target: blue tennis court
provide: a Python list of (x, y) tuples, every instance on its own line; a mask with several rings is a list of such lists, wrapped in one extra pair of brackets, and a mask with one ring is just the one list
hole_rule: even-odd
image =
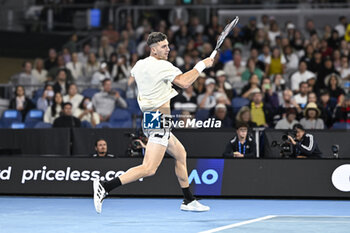
[(206, 232), (243, 232), (247, 233), (270, 232), (349, 232), (350, 226), (350, 201), (318, 200), (266, 200), (244, 199), (205, 199), (201, 202), (210, 206), (212, 210), (203, 213), (183, 212), (179, 210), (181, 199), (133, 198), (111, 198), (105, 200), (102, 215), (97, 215), (94, 209), (92, 198), (73, 198), (25, 197), (11, 197), (1, 196), (0, 201), (0, 233), (17, 233), (21, 232), (36, 233), (57, 233), (124, 232)]

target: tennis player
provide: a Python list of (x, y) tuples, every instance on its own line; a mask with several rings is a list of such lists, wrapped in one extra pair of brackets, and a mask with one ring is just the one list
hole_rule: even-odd
[[(154, 117), (165, 117), (170, 115), (170, 99), (178, 94), (176, 90), (172, 88), (172, 83), (182, 88), (187, 88), (196, 80), (204, 69), (212, 66), (213, 62), (213, 58), (207, 58), (197, 63), (192, 70), (184, 73), (167, 61), (170, 50), (166, 35), (159, 32), (152, 32), (147, 39), (147, 45), (151, 48), (150, 56), (137, 62), (131, 71), (131, 76), (135, 79), (138, 89), (138, 102), (140, 107), (143, 112), (155, 112)], [(109, 192), (118, 187), (135, 181), (141, 178), (148, 177), (154, 175), (162, 160), (166, 152), (172, 156), (175, 160), (175, 172), (184, 195), (184, 200), (179, 209), (186, 211), (208, 211), (210, 208), (198, 202), (193, 196), (189, 188), (189, 184), (186, 161), (186, 152), (183, 145), (171, 132), (171, 127), (164, 127), (160, 129), (147, 129), (143, 127), (144, 134), (148, 137), (148, 142), (146, 147), (144, 159), (142, 164), (132, 168), (113, 180), (105, 182), (98, 180), (94, 180), (93, 184), (94, 194), (94, 204), (97, 212), (101, 214), (103, 201)]]

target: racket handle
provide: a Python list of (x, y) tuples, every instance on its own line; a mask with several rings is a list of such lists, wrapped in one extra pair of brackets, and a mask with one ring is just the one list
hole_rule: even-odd
[(214, 59), (217, 53), (217, 50), (215, 50), (211, 53), (210, 58)]

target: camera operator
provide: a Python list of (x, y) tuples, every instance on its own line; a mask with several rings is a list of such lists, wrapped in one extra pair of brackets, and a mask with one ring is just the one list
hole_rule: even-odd
[(98, 139), (95, 143), (95, 153), (91, 156), (94, 157), (100, 157), (98, 158), (105, 157), (112, 158), (117, 157), (112, 154), (109, 153), (107, 148), (107, 144), (106, 140), (101, 138), (102, 139)]
[(248, 124), (243, 122), (241, 122), (237, 124), (236, 130), (236, 134), (237, 134), (227, 145), (225, 150), (223, 154), (224, 157), (229, 158), (235, 157), (236, 158), (255, 158), (256, 156), (256, 144), (253, 138), (249, 135), (248, 134)]
[(322, 152), (320, 151), (313, 135), (306, 133), (304, 127), (300, 124), (295, 124), (293, 128), (296, 132), (295, 140), (292, 136), (288, 135), (289, 140), (293, 145), (294, 150), (294, 154), (296, 158), (321, 158), (322, 154)]

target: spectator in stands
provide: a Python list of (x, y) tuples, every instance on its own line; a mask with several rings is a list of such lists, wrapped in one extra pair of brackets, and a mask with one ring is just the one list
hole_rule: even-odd
[(68, 91), (67, 95), (63, 96), (63, 102), (70, 102), (72, 105), (72, 110), (73, 114), (75, 113), (84, 97), (80, 94), (78, 93), (78, 89), (76, 84), (75, 83), (71, 83), (68, 88)]
[(317, 104), (313, 102), (312, 102), (308, 104), (307, 105), (304, 111), (304, 119), (303, 117), (300, 121), (300, 124), (306, 129), (324, 129), (324, 123), (322, 119), (320, 117), (321, 113), (317, 106)]
[(334, 111), (335, 108), (337, 103), (336, 100), (330, 98), (330, 95), (327, 89), (322, 89), (320, 93), (320, 96), (318, 106), (321, 111), (321, 117), (323, 120), (328, 129), (329, 128), (331, 127), (333, 123), (333, 119), (332, 119)]
[(15, 96), (14, 98), (10, 100), (9, 109), (14, 109), (18, 111), (22, 114), (22, 119), (24, 122), (25, 117), (29, 110), (33, 109), (35, 107), (31, 100), (27, 97), (25, 95), (25, 90), (22, 86), (18, 85), (20, 86), (16, 86), (15, 92)]
[(43, 110), (44, 112), (46, 111), (48, 107), (52, 106), (54, 99), (54, 94), (55, 94), (53, 89), (53, 85), (49, 84), (46, 84), (44, 88), (44, 90), (42, 96), (39, 98), (38, 99), (36, 104), (37, 108)]
[(336, 71), (340, 72), (341, 64), (341, 55), (339, 50), (337, 49), (333, 51), (333, 56), (332, 58), (335, 70), (338, 70)]
[(288, 138), (290, 142), (294, 145), (293, 148), (293, 153), (296, 158), (318, 158), (322, 157), (322, 153), (319, 149), (316, 141), (313, 135), (305, 132), (305, 131), (304, 127), (300, 124), (296, 124), (293, 128), (296, 132), (296, 137), (294, 138), (288, 134)]
[(241, 92), (241, 96), (244, 98), (249, 98), (251, 96), (251, 92), (257, 88), (260, 89), (259, 80), (258, 76), (256, 74), (252, 74), (249, 79), (249, 83), (243, 87), (242, 91)]
[(26, 93), (29, 98), (31, 98), (33, 95), (34, 90), (36, 90), (36, 87), (32, 85), (38, 85), (39, 83), (36, 78), (32, 75), (32, 63), (28, 61), (25, 61), (22, 66), (23, 70), (24, 71), (20, 73), (11, 77), (11, 83), (14, 85), (20, 85), (23, 87), (24, 87)]
[(206, 79), (206, 75), (203, 71), (199, 76), (197, 80), (195, 81), (193, 85), (195, 93), (198, 95), (205, 93), (206, 91), (205, 83)]
[(293, 129), (293, 127), (294, 125), (299, 123), (296, 119), (297, 113), (295, 108), (289, 108), (287, 109), (286, 110), (286, 117), (278, 121), (275, 127), (275, 129)]
[(56, 94), (55, 92), (53, 104), (49, 107), (47, 108), (44, 114), (44, 122), (48, 123), (53, 124), (54, 120), (59, 117), (62, 110), (63, 102), (63, 98), (61, 93), (59, 92), (57, 92)]
[(87, 65), (90, 52), (91, 48), (91, 45), (89, 43), (85, 43), (83, 46), (83, 50), (80, 52), (78, 52), (78, 60), (83, 66), (83, 67)]
[(96, 58), (96, 57), (95, 53), (90, 53), (88, 59), (88, 60), (85, 66), (84, 67), (84, 75), (86, 79), (86, 83), (90, 82), (94, 73), (98, 71), (100, 67), (100, 63)]
[(66, 71), (62, 69), (63, 70), (58, 70), (56, 77), (56, 81), (53, 87), (54, 89), (54, 93), (59, 92), (63, 95), (65, 95), (67, 92), (68, 88), (68, 84)]
[(73, 112), (73, 115), (79, 119), (82, 122), (86, 121), (86, 122), (90, 123), (92, 127), (94, 127), (100, 123), (100, 118), (98, 114), (94, 111), (94, 107), (90, 98), (88, 97), (84, 97), (80, 103), (78, 108)]
[(330, 57), (326, 57), (324, 61), (324, 66), (322, 66), (320, 71), (318, 72), (317, 81), (316, 86), (317, 84), (317, 90), (318, 90), (322, 89), (326, 87), (325, 82), (326, 77), (330, 74), (335, 73), (339, 75), (339, 73), (334, 69), (333, 64), (333, 63)]
[(282, 103), (283, 99), (283, 92), (286, 88), (286, 83), (282, 75), (280, 74), (278, 74), (274, 76), (272, 81), (274, 82), (271, 84), (272, 90), (272, 92), (276, 93), (278, 97), (278, 102), (281, 103)]
[(102, 139), (98, 139), (95, 143), (95, 153), (91, 155), (93, 156), (91, 157), (99, 157), (97, 158), (105, 157), (112, 158), (116, 157), (114, 155), (109, 153), (108, 150), (108, 148), (106, 140), (101, 138)]
[(32, 76), (34, 76), (37, 80), (38, 83), (42, 83), (46, 82), (47, 78), (48, 71), (44, 68), (44, 63), (43, 59), (39, 58), (36, 58), (34, 62), (34, 69), (32, 69)]
[[(311, 63), (314, 57), (314, 52), (315, 50), (312, 44), (308, 43), (310, 44), (307, 44), (305, 50), (305, 55), (299, 60), (302, 61), (306, 62), (306, 64), (310, 71), (311, 71)], [(300, 66), (300, 63), (299, 64)]]
[(114, 52), (114, 49), (112, 45), (110, 45), (108, 37), (104, 36), (102, 36), (100, 42), (100, 46), (98, 50), (98, 54), (100, 62), (101, 61), (107, 61), (112, 53)]
[[(260, 69), (263, 72), (265, 69), (265, 63), (259, 60), (259, 53), (258, 49), (257, 49), (253, 47), (250, 50), (250, 54), (249, 59), (252, 59), (254, 61), (256, 69)], [(249, 61), (247, 61), (247, 66), (249, 69)], [(263, 74), (264, 76), (264, 73)]]
[(117, 106), (123, 108), (127, 108), (127, 104), (123, 98), (121, 97), (119, 92), (117, 91), (112, 90), (112, 83), (110, 79), (106, 79), (102, 81), (103, 90), (100, 92), (95, 94), (92, 99), (93, 106), (96, 108), (96, 112), (99, 114), (100, 120), (101, 122), (106, 121), (108, 121), (116, 105)]
[(221, 128), (232, 128), (233, 124), (232, 120), (227, 113), (227, 109), (225, 105), (225, 104), (220, 103), (215, 106), (215, 111), (214, 116), (215, 120), (217, 120), (221, 121)]
[(256, 74), (258, 77), (260, 81), (264, 75), (264, 72), (260, 69), (257, 66), (256, 68), (256, 63), (254, 59), (253, 58), (249, 58), (247, 62), (247, 66), (245, 70), (242, 74), (242, 81), (248, 81), (252, 74)]
[(270, 27), (268, 33), (268, 38), (270, 42), (271, 47), (272, 46), (276, 46), (276, 38), (281, 36), (281, 33), (278, 26), (277, 22), (274, 20), (270, 21)]
[(214, 94), (215, 85), (216, 83), (214, 79), (212, 78), (208, 78), (205, 82), (205, 87), (206, 89), (205, 93), (198, 95), (197, 100), (198, 107), (201, 109), (208, 109), (208, 110), (216, 105), (216, 100)]
[(48, 71), (48, 75), (52, 77), (55, 77), (56, 75), (60, 70), (64, 70), (66, 74), (66, 78), (67, 82), (72, 82), (73, 80), (72, 74), (70, 70), (66, 68), (64, 59), (62, 55), (59, 55), (57, 58), (57, 66), (56, 66), (52, 68)]
[(339, 70), (342, 80), (345, 81), (345, 80), (350, 81), (350, 72), (349, 61), (347, 56), (342, 56), (341, 61), (341, 66)]
[(241, 122), (248, 124), (249, 128), (252, 128), (257, 127), (257, 124), (251, 120), (251, 111), (249, 107), (247, 106), (243, 106), (238, 112), (236, 115), (236, 125)]
[(75, 82), (83, 77), (83, 65), (80, 61), (79, 63), (78, 54), (76, 53), (72, 53), (72, 61), (67, 63), (66, 66), (67, 69), (70, 70), (71, 73), (73, 78), (73, 82), (74, 80)]
[(315, 74), (308, 70), (307, 69), (307, 64), (305, 61), (301, 61), (299, 64), (299, 68), (297, 72), (294, 73), (291, 77), (291, 89), (295, 92), (299, 92), (299, 84), (302, 82), (307, 82), (309, 78), (315, 77)]
[(274, 47), (272, 51), (272, 55), (266, 58), (265, 63), (266, 63), (266, 67), (265, 74), (269, 76), (277, 74), (284, 74), (285, 72), (285, 68), (286, 60), (284, 56), (285, 55), (282, 55), (279, 48), (278, 47)]
[(76, 33), (75, 33), (71, 35), (70, 39), (67, 43), (63, 45), (63, 48), (67, 48), (70, 53), (76, 53), (77, 51), (77, 45), (78, 37)]
[(256, 33), (258, 29), (257, 28), (257, 21), (255, 16), (251, 16), (249, 19), (248, 23), (247, 25), (243, 27), (242, 32), (244, 36), (244, 39), (245, 43), (248, 43), (252, 41), (253, 40)]
[(72, 104), (68, 102), (67, 103), (63, 103), (63, 107), (62, 109), (61, 116), (60, 116), (54, 120), (53, 125), (54, 128), (80, 128), (81, 126), (81, 121), (77, 118), (73, 116), (72, 111)]
[(334, 111), (334, 121), (337, 122), (350, 124), (350, 95), (349, 93), (346, 95), (341, 95), (339, 99), (339, 101)]
[(347, 18), (344, 16), (340, 16), (338, 20), (339, 20), (339, 24), (335, 26), (335, 31), (336, 29), (339, 35), (339, 37), (344, 37), (346, 28), (347, 24), (348, 26)]
[(48, 71), (52, 68), (56, 66), (57, 66), (57, 53), (55, 49), (51, 48), (50, 50), (49, 48), (49, 57), (45, 60), (44, 65), (45, 69)]
[(265, 44), (262, 49), (262, 53), (258, 56), (258, 60), (263, 63), (264, 63), (264, 68), (265, 66), (264, 72), (266, 69), (267, 62), (266, 62), (270, 56), (271, 52), (269, 45)]
[(106, 29), (102, 31), (102, 35), (103, 37), (107, 37), (108, 39), (109, 44), (113, 46), (116, 46), (118, 42), (120, 36), (118, 31), (115, 30), (113, 24), (111, 23), (109, 23), (106, 28)]
[(317, 78), (319, 75), (320, 71), (322, 71), (323, 67), (322, 55), (321, 54), (319, 51), (315, 51), (313, 55), (313, 58), (311, 59), (310, 66), (309, 70), (315, 74)]
[(122, 83), (120, 82), (126, 83), (128, 78), (130, 77), (130, 75), (131, 67), (127, 64), (126, 57), (124, 56), (120, 56), (115, 63), (116, 64), (113, 64), (111, 75), (113, 81), (115, 82)]
[(226, 80), (227, 74), (222, 70), (218, 70), (216, 73), (216, 83), (215, 92), (221, 93), (225, 95), (229, 101), (230, 100), (231, 100), (233, 96), (233, 92), (232, 85), (228, 82)]
[(287, 89), (283, 91), (283, 101), (280, 105), (277, 111), (278, 115), (279, 115), (279, 119), (285, 118), (287, 109), (288, 109), (292, 108), (296, 110), (298, 116), (302, 111), (301, 107), (297, 103), (293, 97), (293, 93), (291, 90)]
[(127, 83), (126, 92), (126, 98), (129, 99), (136, 99), (138, 95), (138, 90), (136, 85), (135, 78), (133, 76), (129, 76)]
[(70, 62), (71, 62), (71, 54), (68, 48), (63, 48), (62, 51), (62, 56), (64, 60), (65, 65), (66, 64)]
[[(259, 50), (257, 51), (262, 51), (264, 47), (268, 42), (267, 33), (266, 31), (262, 29), (258, 29), (256, 33), (252, 42), (251, 48), (254, 49)], [(264, 67), (259, 67), (260, 69), (265, 70)], [(268, 45), (267, 47), (269, 47)]]
[(286, 71), (285, 71), (287, 76), (288, 76), (293, 73), (298, 69), (299, 59), (296, 53), (295, 53), (290, 45), (286, 45), (288, 46), (284, 47), (284, 55), (286, 59)]
[(249, 107), (251, 111), (252, 121), (256, 123), (258, 126), (263, 127), (267, 127), (272, 124), (273, 116), (273, 111), (271, 107), (268, 103), (263, 102), (263, 98), (262, 93), (260, 89), (257, 88), (251, 92), (251, 102), (249, 105)]
[(107, 63), (106, 62), (102, 62), (100, 66), (100, 69), (93, 74), (91, 82), (92, 85), (99, 85), (103, 80), (107, 79), (111, 79), (111, 76), (109, 72), (108, 71)]
[(173, 105), (175, 110), (187, 110), (191, 112), (195, 112), (197, 108), (197, 96), (192, 85), (190, 85), (190, 86), (182, 91), (182, 93), (175, 97), (173, 101), (174, 103)]
[(303, 81), (299, 83), (299, 93), (295, 95), (294, 94), (294, 99), (297, 104), (302, 108), (304, 108), (306, 106), (307, 102), (307, 95), (309, 88), (308, 83)]
[(272, 108), (277, 109), (279, 105), (279, 103), (278, 94), (275, 92), (273, 92), (271, 81), (268, 77), (264, 77), (261, 82), (261, 86), (262, 94), (264, 98), (264, 102), (269, 104)]
[(223, 155), (226, 158), (255, 158), (256, 156), (256, 144), (252, 136), (248, 135), (248, 133), (249, 125), (245, 123), (238, 123), (236, 127), (236, 136), (227, 144), (224, 152)]
[(232, 84), (239, 82), (241, 82), (242, 78), (241, 77), (242, 74), (245, 70), (244, 64), (242, 61), (241, 54), (240, 50), (236, 49), (233, 52), (233, 60), (227, 62), (224, 66), (224, 71), (227, 75), (227, 81), (231, 83)]
[(341, 95), (344, 95), (345, 93), (343, 89), (342, 90), (341, 85), (342, 81), (338, 74), (333, 73), (329, 75), (325, 78), (325, 83), (330, 94), (330, 97), (332, 98), (339, 99), (337, 98)]

